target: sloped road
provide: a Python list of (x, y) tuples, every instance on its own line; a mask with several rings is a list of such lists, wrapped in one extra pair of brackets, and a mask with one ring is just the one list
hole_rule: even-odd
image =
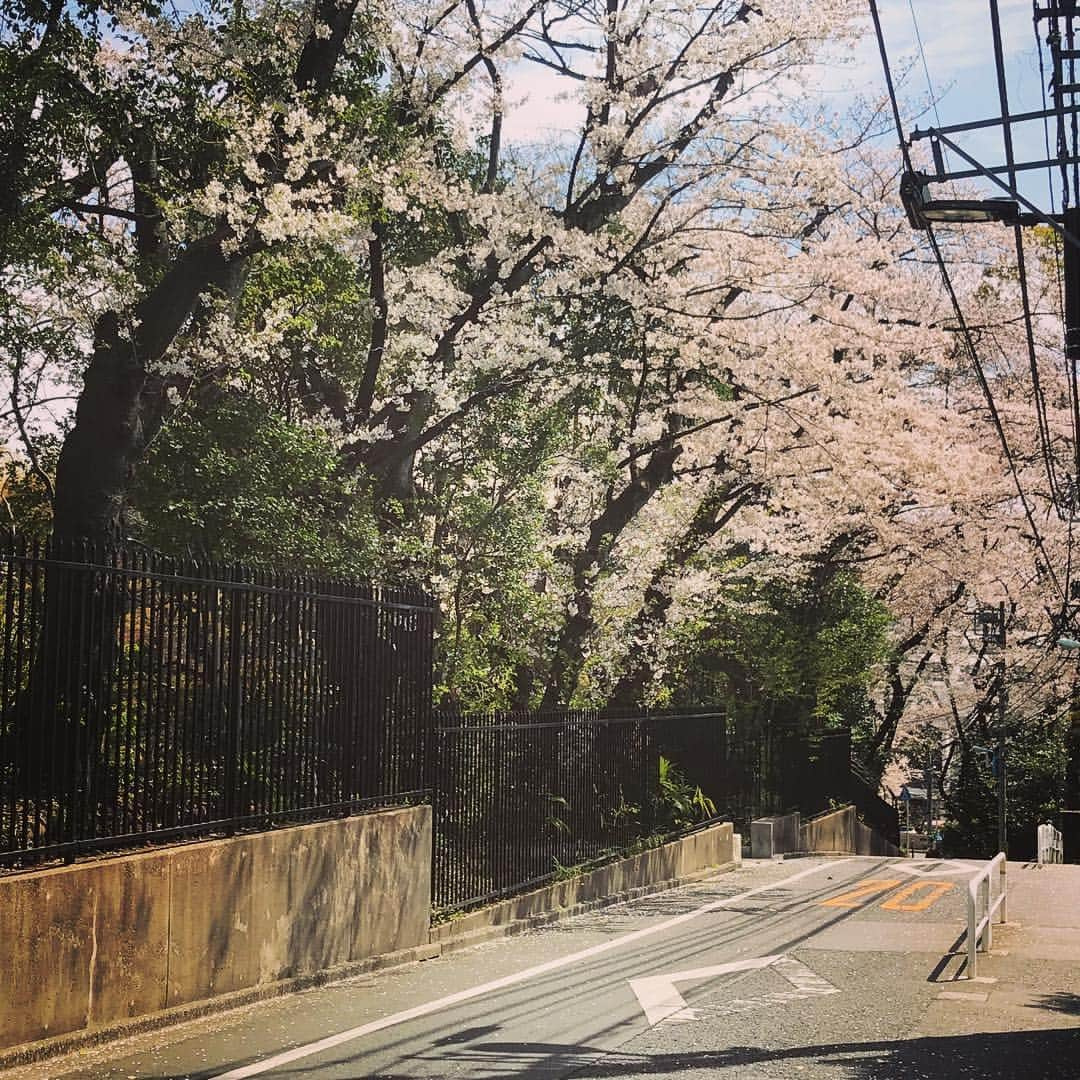
[(12, 1076), (24, 1077), (225, 1080), (330, 1080), (452, 1078), (464, 1080), (735, 1077), (893, 1080), (923, 1077), (1080, 1078), (1080, 1028), (1059, 1015), (1034, 1032), (979, 1032), (977, 1017), (997, 991), (993, 956), (980, 969), (986, 982), (955, 981), (962, 961), (955, 955), (964, 925), (964, 886), (975, 864), (851, 858), (756, 864), (687, 888), (639, 900), (408, 968), (371, 975), (253, 1006)]

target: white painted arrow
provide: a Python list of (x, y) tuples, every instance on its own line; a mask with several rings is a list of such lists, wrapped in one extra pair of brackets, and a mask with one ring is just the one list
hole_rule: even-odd
[(981, 866), (956, 860), (928, 860), (932, 865), (939, 864), (939, 868), (931, 870), (920, 867), (919, 863), (914, 862), (890, 864), (888, 868), (914, 877), (925, 878), (951, 876), (964, 873), (969, 874), (982, 868)]
[(687, 1022), (697, 1018), (695, 1010), (688, 1008), (685, 1001), (676, 988), (676, 983), (703, 980), (746, 970), (758, 970), (771, 967), (796, 989), (797, 993), (782, 995), (787, 1000), (838, 993), (840, 991), (801, 963), (783, 954), (778, 954), (719, 965), (630, 980), (630, 985), (637, 997), (650, 1026), (663, 1022)]

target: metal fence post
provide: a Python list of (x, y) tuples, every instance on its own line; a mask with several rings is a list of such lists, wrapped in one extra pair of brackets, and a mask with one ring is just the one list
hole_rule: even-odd
[[(229, 614), (229, 644), (228, 707), (227, 712), (228, 736), (226, 753), (224, 805), (228, 836), (235, 834), (239, 804), (239, 765), (243, 700), (243, 685), (241, 676), (243, 619), (242, 592), (238, 583), (231, 590)], [(234, 580), (240, 576), (235, 573)]]
[(653, 735), (652, 720), (647, 714), (641, 723), (642, 761), (643, 772), (642, 781), (642, 811), (641, 815), (642, 833), (646, 836), (651, 835), (656, 825), (656, 819), (659, 779), (659, 750)]

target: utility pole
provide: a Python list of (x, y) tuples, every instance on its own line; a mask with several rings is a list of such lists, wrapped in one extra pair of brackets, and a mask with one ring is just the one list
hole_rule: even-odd
[[(1074, 243), (1064, 242), (1063, 246), (1064, 300), (1064, 351), (1072, 392), (1073, 425), (1080, 429), (1080, 401), (1077, 396), (1078, 372), (1080, 365), (1080, 251)], [(1080, 206), (1066, 207), (1063, 217), (1065, 233), (1073, 237), (1080, 236)], [(1080, 437), (1074, 444), (1074, 480), (1073, 487), (1074, 499), (1080, 491)]]
[(928, 749), (927, 754), (927, 763), (925, 779), (927, 795), (927, 831), (928, 841), (932, 844), (933, 826), (933, 768), (932, 749)]
[(1062, 818), (1063, 862), (1075, 864), (1080, 863), (1080, 690), (1075, 685), (1070, 711), (1070, 726), (1067, 738), (1067, 759)]
[[(1010, 104), (998, 0), (988, 0), (998, 95), (997, 114), (970, 121), (915, 130), (905, 138), (888, 58), (886, 43), (875, 0), (869, 3), (904, 162), (899, 194), (912, 228), (933, 232), (935, 224), (995, 222), (1012, 228), (1015, 239), (1018, 271), (1033, 375), (1038, 375), (1025, 270), (1023, 226), (1045, 225), (1055, 233), (1063, 253), (1064, 358), (1070, 386), (1073, 433), (1072, 475), (1060, 483), (1050, 462), (1053, 455), (1049, 430), (1040, 420), (1040, 439), (1047, 462), (1049, 488), (1059, 513), (1080, 520), (1080, 2), (1073, 0), (1035, 0), (1033, 17), (1037, 35), (1045, 34), (1039, 44), (1040, 69), (1044, 42), (1050, 57), (1049, 107), (1017, 113)], [(1068, 759), (1064, 818), (1066, 861), (1080, 862), (1080, 700), (1075, 700), (1067, 752)], [(1051, 153), (1048, 139), (1046, 157), (1018, 158), (1012, 126), (1039, 121), (1056, 128), (1056, 146)], [(1004, 851), (1007, 838), (1005, 735), (1006, 697), (1002, 670), (1002, 692), (999, 700), (998, 747), (999, 848)], [(1004, 161), (985, 165), (955, 140), (977, 132), (1000, 133)], [(1021, 190), (1019, 177), (1042, 173), (1055, 185), (1060, 178), (1062, 204), (1059, 211), (1052, 197), (1049, 208), (1041, 207)], [(974, 178), (989, 184), (997, 197), (977, 199), (935, 198), (934, 186)], [(929, 143), (931, 164), (928, 172), (915, 168), (910, 151), (923, 139)], [(1068, 600), (1063, 595), (1062, 618), (1069, 619)], [(950, 153), (957, 164), (946, 163)]]
[[(1006, 663), (1003, 655), (994, 667), (997, 678), (997, 738), (995, 750), (998, 830), (997, 835), (997, 851), (1007, 853), (1007, 789), (1006, 766), (1006, 714), (1007, 706)], [(981, 633), (984, 645), (1004, 648), (1006, 643), (1005, 608), (1003, 601), (996, 607), (981, 607), (976, 610), (974, 618), (976, 631)]]
[(1007, 852), (1007, 812), (1006, 745), (1006, 715), (1008, 692), (1005, 682), (1005, 663), (1003, 659), (999, 663), (998, 722), (998, 733), (996, 758), (997, 766), (998, 832), (998, 852)]
[[(1070, 701), (1069, 728), (1066, 738), (1066, 771), (1063, 795), (1063, 810), (1061, 818), (1061, 828), (1063, 843), (1063, 862), (1068, 863), (1080, 863), (1080, 672), (1074, 675)], [(1057, 641), (1058, 646), (1069, 651), (1080, 651), (1080, 640), (1070, 637), (1062, 637)]]

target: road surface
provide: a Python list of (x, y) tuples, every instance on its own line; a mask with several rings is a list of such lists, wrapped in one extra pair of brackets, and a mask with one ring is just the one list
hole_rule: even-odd
[[(980, 967), (980, 983), (961, 979), (965, 884), (978, 864), (861, 858), (813, 859), (747, 864), (742, 870), (418, 964), (292, 995), (12, 1073), (13, 1080), (34, 1076), (71, 1080), (246, 1080), (356, 1080), (552, 1078), (621, 1080), (634, 1077), (871, 1080), (964, 1077), (1080, 1080), (1080, 1028), (1057, 1012), (1033, 1017), (1034, 1031), (983, 1031), (980, 1021), (998, 992), (992, 955)], [(1076, 973), (1063, 969), (1058, 982), (1066, 986)]]

